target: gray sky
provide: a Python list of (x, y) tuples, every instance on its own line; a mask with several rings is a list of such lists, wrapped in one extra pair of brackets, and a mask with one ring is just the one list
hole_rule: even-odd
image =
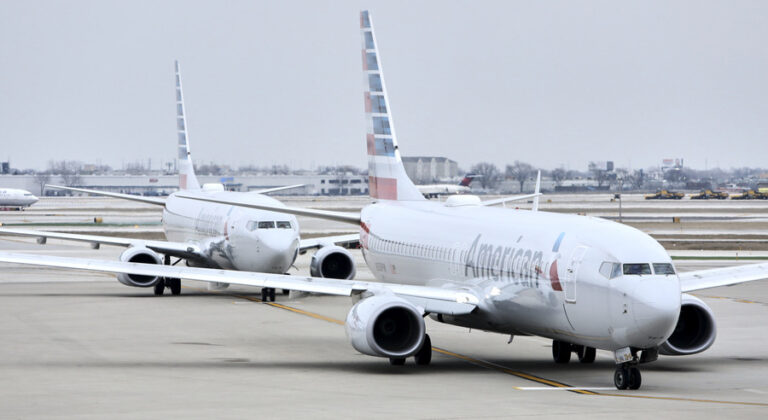
[(10, 158), (13, 167), (44, 167), (50, 159), (72, 159), (121, 166), (122, 162), (171, 160), (175, 155), (173, 59), (181, 60), (193, 158), (198, 162), (216, 161), (231, 164), (314, 166), (341, 163), (366, 166), (358, 12), (369, 7), (373, 17), (399, 141), (404, 155), (445, 155), (465, 168), (484, 159), (500, 165), (520, 159), (548, 169), (562, 164), (572, 169), (585, 169), (589, 160), (614, 160), (619, 166), (645, 167), (658, 164), (662, 158), (684, 157), (690, 167), (767, 166), (768, 112), (768, 1), (370, 1), (216, 1), (1, 1), (0, 12), (0, 159)]

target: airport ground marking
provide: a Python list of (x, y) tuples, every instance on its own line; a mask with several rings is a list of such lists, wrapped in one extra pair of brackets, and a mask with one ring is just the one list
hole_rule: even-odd
[[(671, 397), (633, 394), (631, 390), (626, 393), (612, 393), (596, 392), (607, 388), (599, 387), (575, 387), (564, 383), (543, 378), (511, 369), (495, 363), (457, 353), (441, 348), (433, 346), (432, 350), (438, 353), (465, 361), (476, 366), (492, 370), (544, 385), (548, 387), (512, 387), (517, 390), (528, 391), (543, 390), (547, 389), (571, 392), (577, 394), (610, 397), (647, 399), (687, 402), (768, 407), (768, 403), (738, 401), (716, 400), (679, 397)], [(187, 289), (228, 296), (265, 304), (305, 316), (339, 325), (344, 325), (344, 321), (312, 312), (273, 302), (265, 302), (258, 298), (227, 292), (223, 292), (198, 288), (182, 286)]]

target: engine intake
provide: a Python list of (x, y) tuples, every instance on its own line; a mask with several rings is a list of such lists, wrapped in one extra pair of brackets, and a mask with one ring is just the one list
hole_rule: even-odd
[(659, 353), (666, 355), (686, 355), (695, 354), (706, 350), (714, 343), (716, 336), (716, 326), (713, 312), (704, 302), (697, 298), (687, 294), (683, 294), (682, 299), (680, 315), (676, 326), (672, 334), (665, 343), (659, 347)]
[(310, 272), (313, 277), (318, 277), (338, 279), (353, 279), (356, 273), (354, 260), (350, 252), (343, 247), (335, 246), (326, 246), (319, 249), (313, 256), (310, 265)]
[(347, 335), (353, 347), (361, 353), (373, 356), (403, 358), (415, 354), (422, 346), (425, 334), (425, 326), (421, 311), (408, 301), (393, 295), (380, 295), (370, 297), (362, 300), (353, 306), (347, 317), (345, 326)]
[[(155, 264), (162, 265), (162, 260), (158, 254), (148, 248), (142, 247), (130, 247), (123, 252), (120, 257), (120, 261), (125, 262), (148, 264)], [(134, 274), (120, 273), (117, 277), (119, 282), (128, 286), (137, 287), (153, 287), (161, 278), (157, 276), (138, 275)]]

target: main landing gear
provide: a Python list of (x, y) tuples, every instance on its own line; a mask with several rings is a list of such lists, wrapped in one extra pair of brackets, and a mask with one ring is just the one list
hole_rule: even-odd
[[(432, 353), (432, 349), (430, 336), (426, 333), (424, 339), (422, 346), (414, 355), (414, 360), (417, 365), (425, 366), (431, 364)], [(390, 358), (389, 360), (391, 365), (396, 366), (401, 366), (405, 364), (406, 358)]]
[(157, 296), (162, 296), (166, 287), (170, 289), (172, 295), (180, 295), (181, 290), (181, 286), (180, 279), (176, 278), (162, 278), (154, 285), (154, 294)]
[[(181, 289), (181, 284), (179, 278), (160, 278), (154, 286), (154, 295), (159, 296), (163, 295), (164, 291), (166, 287), (170, 289), (172, 295), (180, 295)], [(165, 255), (164, 260), (164, 265), (174, 265), (182, 259), (177, 260), (175, 264), (171, 264), (171, 259), (170, 255)]]
[(557, 340), (553, 340), (552, 351), (553, 358), (556, 363), (564, 364), (569, 362), (571, 357), (571, 353), (576, 353), (580, 363), (593, 363), (596, 356), (596, 349), (591, 347), (576, 345)]
[(261, 291), (261, 301), (265, 303), (270, 302), (274, 302), (276, 297), (276, 292), (274, 288), (262, 288)]

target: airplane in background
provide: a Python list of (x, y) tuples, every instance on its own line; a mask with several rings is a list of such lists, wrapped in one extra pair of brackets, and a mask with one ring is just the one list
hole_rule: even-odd
[(470, 192), (470, 185), (472, 181), (478, 175), (470, 174), (466, 174), (462, 180), (457, 184), (439, 184), (417, 185), (418, 190), (427, 198), (436, 198), (441, 195), (452, 195), (466, 193)]
[[(618, 389), (638, 389), (642, 383), (638, 364), (655, 361), (659, 355), (687, 355), (701, 352), (712, 346), (716, 333), (714, 314), (704, 302), (686, 292), (768, 278), (768, 263), (677, 273), (667, 252), (656, 240), (636, 229), (604, 219), (538, 211), (538, 194), (530, 211), (493, 207), (499, 200), (483, 201), (472, 195), (451, 196), (444, 202), (427, 201), (405, 174), (394, 129), (370, 14), (364, 10), (360, 17), (366, 90), (367, 145), (371, 197), (377, 200), (357, 213), (340, 212), (244, 202), (181, 192), (175, 198), (321, 218), (358, 225), (364, 259), (378, 281), (373, 282), (118, 262), (0, 252), (0, 262), (14, 263), (136, 275), (178, 277), (214, 283), (223, 282), (248, 286), (281, 288), (326, 294), (354, 296), (357, 300), (349, 312), (344, 326), (353, 348), (367, 355), (388, 358), (393, 365), (401, 365), (412, 355), (419, 366), (431, 363), (431, 338), (426, 334), (425, 315), (441, 323), (511, 335), (535, 335), (553, 339), (552, 354), (556, 363), (567, 363), (575, 351), (581, 363), (594, 362), (597, 348), (612, 352), (617, 365), (613, 378)], [(531, 196), (507, 197), (507, 201)]]
[[(47, 238), (88, 242), (97, 247), (102, 244), (127, 247), (119, 261), (163, 265), (177, 264), (183, 258), (188, 266), (285, 274), (299, 255), (313, 249), (319, 249), (313, 257), (311, 268), (313, 276), (350, 279), (356, 274), (353, 256), (343, 246), (355, 246), (358, 240), (357, 235), (344, 235), (301, 240), (296, 216), (273, 211), (247, 209), (177, 198), (180, 191), (189, 196), (241, 201), (278, 207), (283, 204), (265, 194), (299, 186), (286, 186), (245, 193), (225, 191), (220, 184), (206, 184), (201, 187), (194, 172), (187, 131), (179, 63), (175, 65), (179, 167), (179, 190), (165, 199), (50, 185), (48, 187), (137, 201), (163, 207), (162, 225), (168, 241), (149, 240), (51, 232), (22, 229), (0, 228), (0, 235), (11, 235), (37, 237), (40, 244), (46, 243)], [(155, 295), (162, 295), (165, 288), (169, 288), (174, 295), (179, 295), (181, 287), (179, 278), (121, 273), (117, 278), (123, 284), (135, 287), (153, 287)], [(275, 300), (275, 289), (262, 288), (262, 301)], [(221, 282), (218, 287), (225, 287), (227, 283)], [(179, 259), (171, 264), (171, 258)]]
[(40, 200), (40, 199), (30, 192), (22, 189), (0, 188), (0, 208), (16, 208), (23, 209), (24, 207), (28, 207)]

